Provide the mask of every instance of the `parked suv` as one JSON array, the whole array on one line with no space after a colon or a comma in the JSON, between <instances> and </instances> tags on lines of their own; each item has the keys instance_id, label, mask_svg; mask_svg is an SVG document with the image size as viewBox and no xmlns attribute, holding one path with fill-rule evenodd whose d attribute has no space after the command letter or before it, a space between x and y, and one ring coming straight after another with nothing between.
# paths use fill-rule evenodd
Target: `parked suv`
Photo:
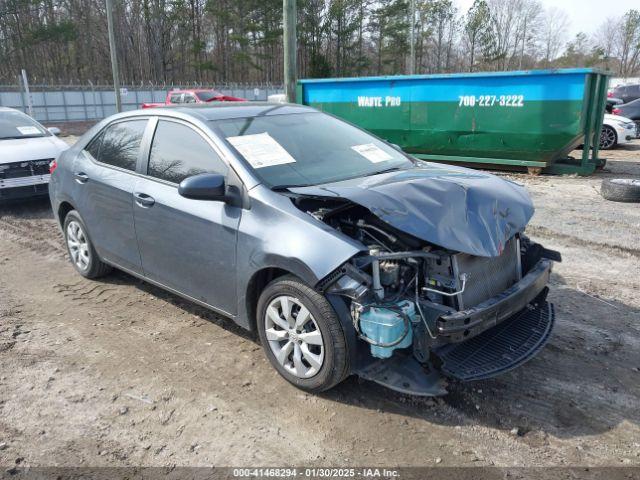
<instances>
[{"instance_id":1,"label":"parked suv","mask_svg":"<svg viewBox=\"0 0 640 480\"><path fill-rule=\"evenodd\" d=\"M443 375L467 381L501 374L533 357L548 340L554 321L553 307L546 300L552 263L560 255L530 241L523 232L534 211L525 188L487 173L419 161L355 126L305 106L261 103L228 103L130 112L110 117L93 128L61 157L51 179L50 196L53 209L62 229L71 262L79 274L97 279L115 267L229 317L243 327L257 331L268 359L281 376L308 392L326 390L353 373L403 392L424 395L444 394Z\"/></svg>"},{"instance_id":2,"label":"parked suv","mask_svg":"<svg viewBox=\"0 0 640 480\"><path fill-rule=\"evenodd\" d=\"M640 84L633 84L631 85L621 85L614 88L612 93L612 97L621 99L623 103L628 103L639 98L640 98Z\"/></svg>"}]
</instances>

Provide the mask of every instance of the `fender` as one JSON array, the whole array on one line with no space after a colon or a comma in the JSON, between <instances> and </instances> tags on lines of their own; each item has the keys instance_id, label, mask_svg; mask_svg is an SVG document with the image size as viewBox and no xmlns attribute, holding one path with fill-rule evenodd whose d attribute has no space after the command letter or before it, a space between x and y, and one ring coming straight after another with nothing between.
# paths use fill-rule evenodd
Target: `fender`
<instances>
[{"instance_id":1,"label":"fender","mask_svg":"<svg viewBox=\"0 0 640 480\"><path fill-rule=\"evenodd\" d=\"M251 329L253 320L247 304L247 292L256 274L266 269L278 269L295 275L312 288L322 279L352 257L363 250L364 246L356 241L340 234L325 224L296 208L287 197L271 191L263 186L259 186L249 192L251 199L251 209L243 209L237 238L236 261L237 308L235 319L240 326Z\"/></svg>"}]
</instances>

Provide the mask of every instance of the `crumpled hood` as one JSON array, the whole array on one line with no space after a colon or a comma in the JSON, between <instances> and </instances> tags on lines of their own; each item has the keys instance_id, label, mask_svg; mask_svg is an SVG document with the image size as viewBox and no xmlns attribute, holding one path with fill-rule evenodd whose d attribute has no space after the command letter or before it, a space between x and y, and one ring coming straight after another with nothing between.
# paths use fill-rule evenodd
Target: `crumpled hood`
<instances>
[{"instance_id":1,"label":"crumpled hood","mask_svg":"<svg viewBox=\"0 0 640 480\"><path fill-rule=\"evenodd\" d=\"M498 256L502 251L506 242L516 233L523 230L534 213L533 203L523 187L490 174L453 166L424 163L415 168L315 186L291 188L292 193L305 195L344 198L365 207L382 220L400 230L426 241L452 250L480 256Z\"/></svg>"},{"instance_id":2,"label":"crumpled hood","mask_svg":"<svg viewBox=\"0 0 640 480\"><path fill-rule=\"evenodd\" d=\"M54 136L46 136L44 137L38 137L14 139L0 140L0 164L22 161L39 160L53 158L57 158L61 152L69 148L65 142Z\"/></svg>"}]
</instances>

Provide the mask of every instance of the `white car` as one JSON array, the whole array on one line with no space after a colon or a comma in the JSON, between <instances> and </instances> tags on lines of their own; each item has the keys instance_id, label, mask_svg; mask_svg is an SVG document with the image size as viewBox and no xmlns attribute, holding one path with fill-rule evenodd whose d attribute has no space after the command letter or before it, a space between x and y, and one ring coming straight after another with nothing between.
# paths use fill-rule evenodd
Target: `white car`
<instances>
[{"instance_id":1,"label":"white car","mask_svg":"<svg viewBox=\"0 0 640 480\"><path fill-rule=\"evenodd\" d=\"M617 145L627 143L636 137L636 126L634 121L626 117L610 114L605 114L604 117L600 140L600 149L606 150L615 148Z\"/></svg>"},{"instance_id":2,"label":"white car","mask_svg":"<svg viewBox=\"0 0 640 480\"><path fill-rule=\"evenodd\" d=\"M55 136L61 132L56 128L48 129L27 115L17 110L5 107L0 107L0 200L32 197L47 194L50 175L49 166L63 151L69 148L67 144Z\"/></svg>"}]
</instances>

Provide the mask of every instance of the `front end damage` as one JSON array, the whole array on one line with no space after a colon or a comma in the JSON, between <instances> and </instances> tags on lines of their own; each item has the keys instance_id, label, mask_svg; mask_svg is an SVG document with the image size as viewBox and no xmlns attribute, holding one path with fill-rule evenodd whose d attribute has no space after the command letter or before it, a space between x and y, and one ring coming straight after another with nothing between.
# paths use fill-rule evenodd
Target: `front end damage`
<instances>
[{"instance_id":1,"label":"front end damage","mask_svg":"<svg viewBox=\"0 0 640 480\"><path fill-rule=\"evenodd\" d=\"M401 392L417 395L445 395L446 377L464 381L489 378L515 368L534 356L547 342L554 320L553 306L546 301L548 283L553 261L560 261L560 255L532 242L519 229L506 239L497 255L485 256L456 251L419 238L383 221L369 209L350 200L296 194L291 199L297 207L341 232L359 241L366 247L366 251L354 257L318 283L317 289L328 295L342 297L350 308L350 319L357 336L353 373Z\"/></svg>"}]
</instances>

